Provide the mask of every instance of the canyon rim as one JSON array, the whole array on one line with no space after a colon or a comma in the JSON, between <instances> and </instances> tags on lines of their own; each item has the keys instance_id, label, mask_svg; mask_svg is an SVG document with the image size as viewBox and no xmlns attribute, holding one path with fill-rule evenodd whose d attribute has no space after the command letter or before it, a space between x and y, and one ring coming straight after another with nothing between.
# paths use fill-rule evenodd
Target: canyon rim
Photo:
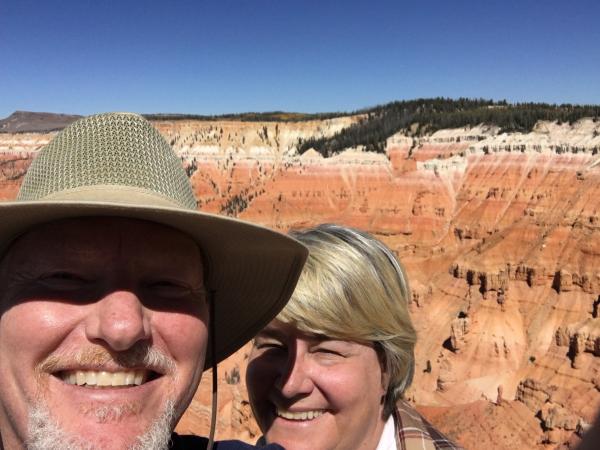
<instances>
[{"instance_id":1,"label":"canyon rim","mask_svg":"<svg viewBox=\"0 0 600 450\"><path fill-rule=\"evenodd\" d=\"M600 405L600 122L587 117L569 124L539 120L530 132L503 132L494 125L442 129L419 136L402 130L386 139L384 153L369 152L358 145L326 158L314 150L298 153L298 139L329 137L361 120L361 115L299 121L268 121L163 119L152 121L180 156L193 185L201 210L233 216L283 231L330 221L366 229L388 244L407 267L412 288L411 313L418 331L415 380L406 397L434 424L468 448L524 449L573 448L595 419ZM217 437L255 441L260 434L253 420L244 385L245 365L249 350L248 345L220 365ZM12 200L33 157L56 133L42 128L30 133L24 129L0 132L0 200ZM185 433L207 434L210 414L210 376L206 375L178 430Z\"/></svg>"}]
</instances>

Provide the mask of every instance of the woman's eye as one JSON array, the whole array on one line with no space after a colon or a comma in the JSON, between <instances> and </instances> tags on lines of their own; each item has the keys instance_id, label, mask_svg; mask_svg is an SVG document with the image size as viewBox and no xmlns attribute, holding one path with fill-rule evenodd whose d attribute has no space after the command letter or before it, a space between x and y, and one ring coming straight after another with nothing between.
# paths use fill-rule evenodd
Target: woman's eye
<instances>
[{"instance_id":1,"label":"woman's eye","mask_svg":"<svg viewBox=\"0 0 600 450\"><path fill-rule=\"evenodd\" d=\"M343 356L341 352L337 350L329 348L321 347L314 349L314 352L316 352L329 355L338 356Z\"/></svg>"},{"instance_id":2,"label":"woman's eye","mask_svg":"<svg viewBox=\"0 0 600 450\"><path fill-rule=\"evenodd\" d=\"M285 350L285 346L281 343L276 341L265 341L255 340L254 344L255 348L262 350L281 350L281 351Z\"/></svg>"},{"instance_id":3,"label":"woman's eye","mask_svg":"<svg viewBox=\"0 0 600 450\"><path fill-rule=\"evenodd\" d=\"M313 347L312 346L311 352L326 357L338 357L343 358L348 355L348 350L344 342L335 341L331 340L326 340L326 341L318 343Z\"/></svg>"}]
</instances>

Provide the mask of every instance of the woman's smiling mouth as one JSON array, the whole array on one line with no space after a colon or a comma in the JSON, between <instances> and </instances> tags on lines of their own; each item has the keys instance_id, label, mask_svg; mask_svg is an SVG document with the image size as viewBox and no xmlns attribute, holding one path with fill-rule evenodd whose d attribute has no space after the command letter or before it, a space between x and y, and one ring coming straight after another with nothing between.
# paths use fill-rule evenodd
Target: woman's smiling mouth
<instances>
[{"instance_id":1,"label":"woman's smiling mouth","mask_svg":"<svg viewBox=\"0 0 600 450\"><path fill-rule=\"evenodd\" d=\"M282 409L276 408L276 412L277 416L285 419L290 420L301 421L312 420L323 415L325 411L323 410L310 410L298 412L294 412Z\"/></svg>"}]
</instances>

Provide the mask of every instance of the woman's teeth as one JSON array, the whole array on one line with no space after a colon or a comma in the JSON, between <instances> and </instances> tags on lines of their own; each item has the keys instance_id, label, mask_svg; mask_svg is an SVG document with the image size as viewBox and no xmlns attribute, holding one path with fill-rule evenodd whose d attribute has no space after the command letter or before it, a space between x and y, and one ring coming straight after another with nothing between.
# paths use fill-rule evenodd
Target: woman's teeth
<instances>
[{"instance_id":1,"label":"woman's teeth","mask_svg":"<svg viewBox=\"0 0 600 450\"><path fill-rule=\"evenodd\" d=\"M311 420L320 416L325 412L321 410L317 410L298 412L293 412L277 409L277 416L290 420Z\"/></svg>"},{"instance_id":2,"label":"woman's teeth","mask_svg":"<svg viewBox=\"0 0 600 450\"><path fill-rule=\"evenodd\" d=\"M83 386L118 386L137 386L143 384L147 379L147 371L143 370L116 372L81 370L75 371L66 371L61 373L60 378L67 384Z\"/></svg>"}]
</instances>

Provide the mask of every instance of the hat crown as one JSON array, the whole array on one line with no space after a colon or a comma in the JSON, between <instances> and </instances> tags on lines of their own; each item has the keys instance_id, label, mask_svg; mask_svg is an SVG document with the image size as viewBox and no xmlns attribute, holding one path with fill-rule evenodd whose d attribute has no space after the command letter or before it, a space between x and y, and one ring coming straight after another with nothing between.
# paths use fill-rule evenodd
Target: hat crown
<instances>
[{"instance_id":1,"label":"hat crown","mask_svg":"<svg viewBox=\"0 0 600 450\"><path fill-rule=\"evenodd\" d=\"M18 195L17 201L32 201L55 197L59 193L85 188L89 191L93 186L110 186L140 190L152 196L157 196L186 209L196 209L196 203L190 182L177 155L156 129L140 115L127 113L106 113L87 117L74 122L59 133L41 150L27 172Z\"/></svg>"}]
</instances>

